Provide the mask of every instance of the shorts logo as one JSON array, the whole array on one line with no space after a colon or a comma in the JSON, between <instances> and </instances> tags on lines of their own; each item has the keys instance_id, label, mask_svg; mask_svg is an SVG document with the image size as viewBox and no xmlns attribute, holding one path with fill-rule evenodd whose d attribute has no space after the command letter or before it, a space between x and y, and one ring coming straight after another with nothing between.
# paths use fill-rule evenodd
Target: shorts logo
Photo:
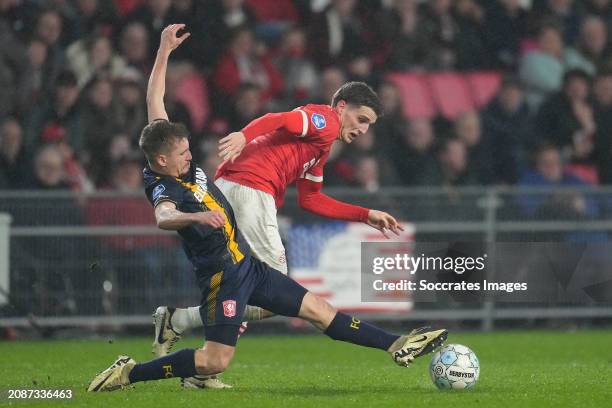
<instances>
[{"instance_id":1,"label":"shorts logo","mask_svg":"<svg viewBox=\"0 0 612 408\"><path fill-rule=\"evenodd\" d=\"M161 195L165 190L165 186L161 184L154 188L152 195L153 199L153 201L156 201Z\"/></svg>"},{"instance_id":2,"label":"shorts logo","mask_svg":"<svg viewBox=\"0 0 612 408\"><path fill-rule=\"evenodd\" d=\"M311 120L316 129L321 129L325 128L326 124L325 118L320 114L313 114L311 118Z\"/></svg>"},{"instance_id":3,"label":"shorts logo","mask_svg":"<svg viewBox=\"0 0 612 408\"><path fill-rule=\"evenodd\" d=\"M230 318L235 316L236 314L236 304L235 300L227 300L222 302L223 308L224 316Z\"/></svg>"}]
</instances>

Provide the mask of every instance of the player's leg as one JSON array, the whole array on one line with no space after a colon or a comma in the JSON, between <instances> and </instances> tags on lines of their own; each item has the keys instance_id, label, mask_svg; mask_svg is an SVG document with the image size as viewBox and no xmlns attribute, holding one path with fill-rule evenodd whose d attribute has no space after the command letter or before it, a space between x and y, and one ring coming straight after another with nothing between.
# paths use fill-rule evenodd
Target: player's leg
<instances>
[{"instance_id":1,"label":"player's leg","mask_svg":"<svg viewBox=\"0 0 612 408\"><path fill-rule=\"evenodd\" d=\"M202 304L199 310L201 320L204 322L206 342L201 350L185 349L139 365L129 357L123 356L110 367L96 376L89 386L88 391L111 391L136 382L176 377L193 378L197 375L206 376L214 375L223 372L233 357L241 321L244 310L256 283L256 276L249 273L252 267L251 260L248 258L226 270L213 273L201 272L198 281L202 295Z\"/></svg>"},{"instance_id":2,"label":"player's leg","mask_svg":"<svg viewBox=\"0 0 612 408\"><path fill-rule=\"evenodd\" d=\"M339 311L322 298L316 296L288 277L261 264L255 270L261 275L258 279L258 285L251 296L249 303L260 306L277 314L300 317L310 322L332 339L348 342L367 347L377 348L390 353L395 362L400 365L408 365L415 357L419 357L432 351L446 340L447 331L443 329L437 330L417 329L406 335L402 336L390 333L368 322L360 320Z\"/></svg>"},{"instance_id":3,"label":"player's leg","mask_svg":"<svg viewBox=\"0 0 612 408\"><path fill-rule=\"evenodd\" d=\"M109 368L98 374L90 384L88 388L89 392L113 391L138 382L172 378L184 378L198 375L209 376L221 373L225 370L233 358L235 347L212 341L207 341L202 349L183 349L174 353L143 363L138 364L132 359L126 356L121 356Z\"/></svg>"}]
</instances>

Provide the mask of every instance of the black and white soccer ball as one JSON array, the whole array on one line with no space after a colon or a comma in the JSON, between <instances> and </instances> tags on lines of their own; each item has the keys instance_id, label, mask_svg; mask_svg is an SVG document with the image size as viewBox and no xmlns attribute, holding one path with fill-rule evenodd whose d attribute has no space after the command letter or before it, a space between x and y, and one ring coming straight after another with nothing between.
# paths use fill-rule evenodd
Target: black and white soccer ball
<instances>
[{"instance_id":1,"label":"black and white soccer ball","mask_svg":"<svg viewBox=\"0 0 612 408\"><path fill-rule=\"evenodd\" d=\"M463 345L457 344L451 344L442 348L434 354L429 367L432 380L439 389L464 389L473 387L479 378L480 370L480 363L475 353L469 348Z\"/></svg>"}]
</instances>

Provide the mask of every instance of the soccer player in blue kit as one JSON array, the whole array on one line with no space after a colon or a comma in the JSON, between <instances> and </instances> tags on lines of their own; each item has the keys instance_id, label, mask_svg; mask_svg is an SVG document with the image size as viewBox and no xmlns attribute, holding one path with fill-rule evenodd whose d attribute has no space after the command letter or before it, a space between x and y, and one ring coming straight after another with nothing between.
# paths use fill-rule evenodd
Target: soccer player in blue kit
<instances>
[{"instance_id":1,"label":"soccer player in blue kit","mask_svg":"<svg viewBox=\"0 0 612 408\"><path fill-rule=\"evenodd\" d=\"M311 293L287 276L249 255L249 247L241 234L230 205L211 179L191 161L188 133L183 125L169 122L163 101L166 66L169 54L187 38L190 34L176 35L185 25L175 23L163 30L158 54L149 83L149 89L157 90L147 94L149 124L142 131L139 144L147 159L148 164L144 171L146 194L153 207L158 227L165 230L175 230L181 236L185 252L193 266L202 296L200 313L205 329L205 346L200 349L184 349L139 365L128 356L121 356L108 368L94 377L87 391L113 391L137 382L171 378L187 378L195 375L210 376L223 372L232 360L246 305L257 306L277 314L302 318L310 322L330 338L386 351L399 366L407 366L416 358L432 351L445 341L448 331L419 328L404 336L391 334L369 323L340 312L323 299Z\"/></svg>"}]
</instances>

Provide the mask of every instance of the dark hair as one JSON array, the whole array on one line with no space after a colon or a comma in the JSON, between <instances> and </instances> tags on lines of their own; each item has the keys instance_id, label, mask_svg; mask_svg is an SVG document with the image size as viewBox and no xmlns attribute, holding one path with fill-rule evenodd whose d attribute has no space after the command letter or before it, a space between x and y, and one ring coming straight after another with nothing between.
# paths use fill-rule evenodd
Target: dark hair
<instances>
[{"instance_id":1,"label":"dark hair","mask_svg":"<svg viewBox=\"0 0 612 408\"><path fill-rule=\"evenodd\" d=\"M572 80L577 79L581 79L585 81L589 86L591 82L591 76L585 71L579 68L575 68L569 70L564 73L562 81L562 87L565 88Z\"/></svg>"},{"instance_id":2,"label":"dark hair","mask_svg":"<svg viewBox=\"0 0 612 408\"><path fill-rule=\"evenodd\" d=\"M370 108L375 112L377 116L382 116L382 107L378 96L374 90L364 82L347 82L338 89L334 94L332 98L331 104L334 108L342 99L348 104L359 106L366 106Z\"/></svg>"},{"instance_id":3,"label":"dark hair","mask_svg":"<svg viewBox=\"0 0 612 408\"><path fill-rule=\"evenodd\" d=\"M76 76L71 70L65 69L58 74L55 81L55 87L74 87L78 84Z\"/></svg>"},{"instance_id":4,"label":"dark hair","mask_svg":"<svg viewBox=\"0 0 612 408\"><path fill-rule=\"evenodd\" d=\"M150 164L155 162L155 156L159 154L168 152L172 147L176 143L184 138L188 138L189 134L185 126L180 123L174 123L164 119L157 119L145 126L140 134L139 145L140 149L144 152L145 156Z\"/></svg>"}]
</instances>

